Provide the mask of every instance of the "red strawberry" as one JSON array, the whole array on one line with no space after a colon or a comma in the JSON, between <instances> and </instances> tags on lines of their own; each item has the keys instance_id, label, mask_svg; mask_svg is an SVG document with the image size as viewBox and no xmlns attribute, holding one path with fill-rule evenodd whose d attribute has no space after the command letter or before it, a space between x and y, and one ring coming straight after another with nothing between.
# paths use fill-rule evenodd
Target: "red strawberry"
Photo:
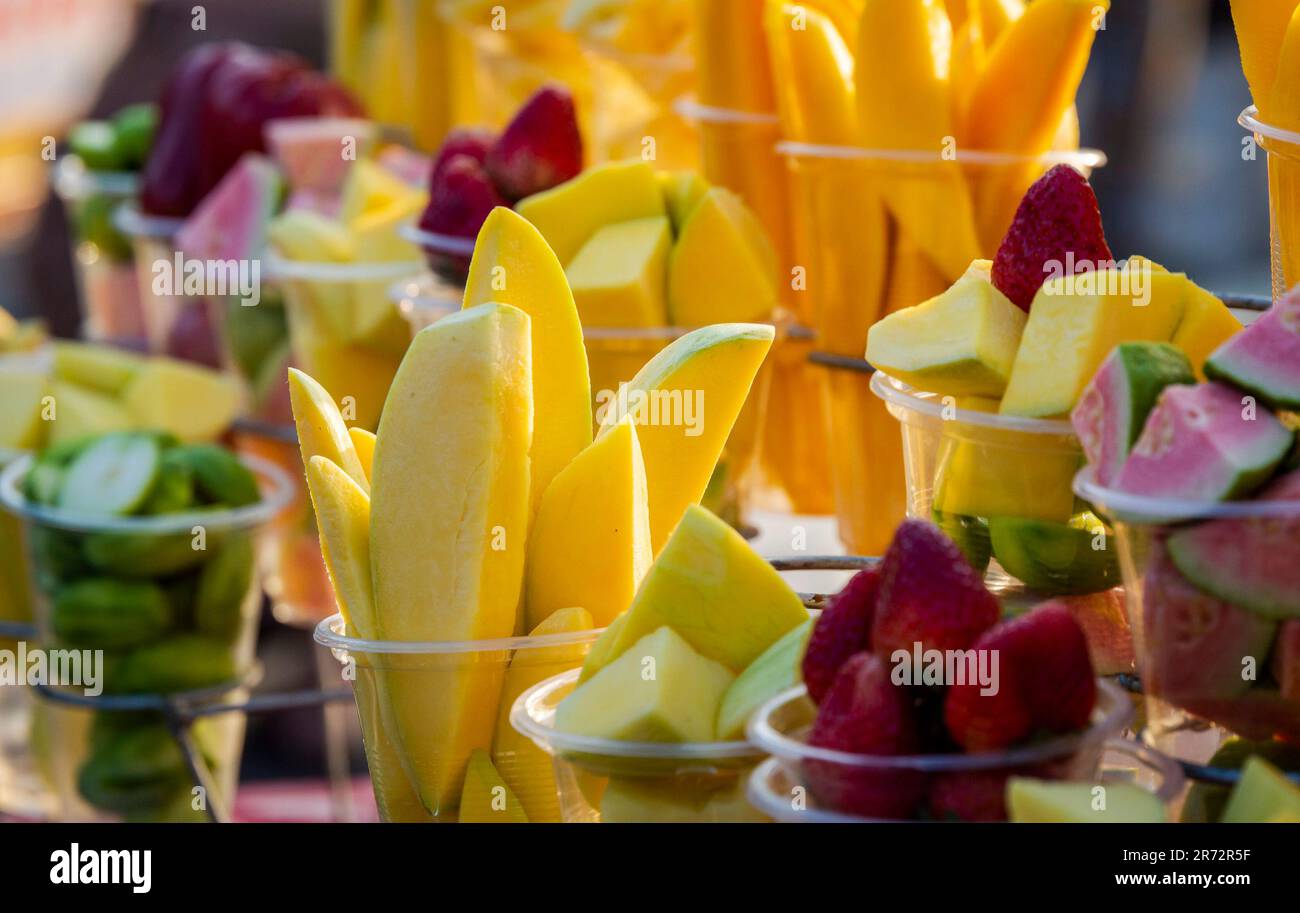
<instances>
[{"instance_id":1,"label":"red strawberry","mask_svg":"<svg viewBox=\"0 0 1300 913\"><path fill-rule=\"evenodd\" d=\"M977 641L972 649L979 651L999 650L999 671L996 688L989 693L981 693L980 683L953 684L947 691L944 708L945 723L952 738L967 751L985 751L1003 748L1022 741L1033 731L1034 721L1030 710L1014 680L1014 664L1003 648L999 626Z\"/></svg>"},{"instance_id":2,"label":"red strawberry","mask_svg":"<svg viewBox=\"0 0 1300 913\"><path fill-rule=\"evenodd\" d=\"M974 770L945 773L936 776L930 788L928 803L930 814L937 820L956 820L966 822L993 822L1006 820L1005 789L1006 781L1010 775L1007 770Z\"/></svg>"},{"instance_id":3,"label":"red strawberry","mask_svg":"<svg viewBox=\"0 0 1300 913\"><path fill-rule=\"evenodd\" d=\"M802 662L802 675L810 697L818 704L830 688L841 666L853 654L870 649L871 630L880 574L879 566L858 572L840 592L830 599L814 626Z\"/></svg>"},{"instance_id":4,"label":"red strawberry","mask_svg":"<svg viewBox=\"0 0 1300 913\"><path fill-rule=\"evenodd\" d=\"M860 755L891 756L915 753L920 747L912 712L912 699L909 690L892 684L888 665L864 650L845 662L821 705L808 741L813 746ZM817 800L836 810L872 817L891 818L910 817L924 793L924 775L915 771L866 768L821 760L808 760L803 769Z\"/></svg>"},{"instance_id":5,"label":"red strawberry","mask_svg":"<svg viewBox=\"0 0 1300 913\"><path fill-rule=\"evenodd\" d=\"M475 239L489 213L497 206L508 205L499 195L480 163L469 155L456 155L446 162L439 181L432 189L429 203L421 217L420 227L429 232L471 240ZM425 251L432 268L441 275L454 279L464 279L468 269L468 257L430 249Z\"/></svg>"},{"instance_id":6,"label":"red strawberry","mask_svg":"<svg viewBox=\"0 0 1300 913\"><path fill-rule=\"evenodd\" d=\"M985 587L981 576L971 566L956 545L934 525L920 520L907 520L899 528L884 558L872 632L872 643L875 654L887 661L900 649L911 655L915 643L920 643L923 650L960 650L969 647L980 634L996 622L1000 614L999 602Z\"/></svg>"},{"instance_id":7,"label":"red strawberry","mask_svg":"<svg viewBox=\"0 0 1300 913\"><path fill-rule=\"evenodd\" d=\"M1022 310L1029 311L1034 297L1053 267L1063 273L1073 257L1071 272L1079 272L1079 266L1095 268L1114 258L1106 242L1096 197L1086 178L1072 167L1062 164L1051 169L1029 188L1020 203L1011 225L995 255L992 268L992 283Z\"/></svg>"},{"instance_id":8,"label":"red strawberry","mask_svg":"<svg viewBox=\"0 0 1300 913\"><path fill-rule=\"evenodd\" d=\"M561 86L543 86L524 104L493 145L486 158L485 166L503 196L514 201L557 185L576 176L582 169L583 147L571 94Z\"/></svg>"},{"instance_id":9,"label":"red strawberry","mask_svg":"<svg viewBox=\"0 0 1300 913\"><path fill-rule=\"evenodd\" d=\"M434 192L441 182L446 168L453 158L461 155L470 157L481 165L485 163L489 151L495 140L495 135L487 129L461 127L450 130L440 148L429 172L429 183L430 193Z\"/></svg>"}]
</instances>

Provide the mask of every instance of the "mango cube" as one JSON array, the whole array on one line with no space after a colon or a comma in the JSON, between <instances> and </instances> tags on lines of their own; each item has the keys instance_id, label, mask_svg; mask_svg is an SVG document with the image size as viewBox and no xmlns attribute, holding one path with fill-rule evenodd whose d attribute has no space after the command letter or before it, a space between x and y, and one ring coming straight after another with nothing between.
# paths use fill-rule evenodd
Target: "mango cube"
<instances>
[{"instance_id":1,"label":"mango cube","mask_svg":"<svg viewBox=\"0 0 1300 913\"><path fill-rule=\"evenodd\" d=\"M733 192L714 186L695 204L678 238L669 261L668 286L668 310L671 323L678 326L695 327L724 322L760 319L769 314L777 303L776 256L770 240L754 213Z\"/></svg>"},{"instance_id":2,"label":"mango cube","mask_svg":"<svg viewBox=\"0 0 1300 913\"><path fill-rule=\"evenodd\" d=\"M44 402L48 381L44 371L34 370L2 370L0 374L0 384L5 392L0 404L0 447L18 449L36 449L41 443L44 435L43 416Z\"/></svg>"},{"instance_id":3,"label":"mango cube","mask_svg":"<svg viewBox=\"0 0 1300 913\"><path fill-rule=\"evenodd\" d=\"M145 359L138 354L111 346L79 342L57 341L52 344L54 374L60 378L93 390L114 396L119 395L138 371Z\"/></svg>"},{"instance_id":4,"label":"mango cube","mask_svg":"<svg viewBox=\"0 0 1300 913\"><path fill-rule=\"evenodd\" d=\"M1030 778L1014 777L1008 779L1006 797L1010 820L1017 823L1167 823L1167 817L1163 803L1156 795L1133 784L1121 782L1098 784L1083 782L1048 781Z\"/></svg>"},{"instance_id":5,"label":"mango cube","mask_svg":"<svg viewBox=\"0 0 1300 913\"><path fill-rule=\"evenodd\" d=\"M339 221L345 225L352 224L363 217L387 209L394 204L413 197L422 198L423 192L399 179L391 172L369 159L359 159L349 169L342 189Z\"/></svg>"},{"instance_id":6,"label":"mango cube","mask_svg":"<svg viewBox=\"0 0 1300 913\"><path fill-rule=\"evenodd\" d=\"M698 172L690 170L658 172L657 176L664 196L665 203L674 234L680 233L695 206L710 188L709 184Z\"/></svg>"},{"instance_id":7,"label":"mango cube","mask_svg":"<svg viewBox=\"0 0 1300 913\"><path fill-rule=\"evenodd\" d=\"M165 427L183 441L202 441L214 439L226 430L237 416L241 405L241 391L231 380L213 371L183 362L164 358L149 359L127 385L122 395L122 402L137 427Z\"/></svg>"},{"instance_id":8,"label":"mango cube","mask_svg":"<svg viewBox=\"0 0 1300 913\"><path fill-rule=\"evenodd\" d=\"M581 248L566 270L576 306L584 325L595 327L647 327L664 325L667 321L665 306L667 267L672 235L667 217L657 216L609 224L597 230Z\"/></svg>"}]
</instances>

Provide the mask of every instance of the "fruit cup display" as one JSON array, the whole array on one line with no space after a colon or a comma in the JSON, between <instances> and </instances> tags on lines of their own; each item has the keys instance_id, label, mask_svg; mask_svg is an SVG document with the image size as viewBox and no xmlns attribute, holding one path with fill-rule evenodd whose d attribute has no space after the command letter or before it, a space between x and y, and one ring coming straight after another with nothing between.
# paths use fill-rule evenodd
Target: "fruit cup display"
<instances>
[{"instance_id":1,"label":"fruit cup display","mask_svg":"<svg viewBox=\"0 0 1300 913\"><path fill-rule=\"evenodd\" d=\"M1154 738L1176 737L1176 719L1187 715L1250 739L1300 739L1300 599L1294 577L1300 545L1300 476L1295 457L1295 409L1300 408L1300 386L1293 369L1300 354L1300 293L1293 293L1210 353L1197 372L1209 380L1197 383L1188 360L1170 347L1149 344L1121 346L1101 366L1072 417L1085 442L1089 465L1076 481L1076 490L1110 520L1116 530L1144 692L1156 705L1149 726Z\"/></svg>"},{"instance_id":2,"label":"fruit cup display","mask_svg":"<svg viewBox=\"0 0 1300 913\"><path fill-rule=\"evenodd\" d=\"M217 698L239 688L253 661L261 595L254 562L254 541L260 528L282 508L288 496L288 478L273 465L236 457L214 444L182 444L166 432L113 432L54 446L11 464L0 478L0 500L21 520L26 541L39 643L44 648L91 651L103 657L99 684L105 696L185 694L188 698ZM51 774L65 815L113 815L140 820L189 820L204 815L192 807L189 775L181 750L158 711L76 708L43 696ZM198 721L190 731L221 795L210 800L228 807L237 777L244 719L238 714L225 714ZM52 682L79 696L86 683Z\"/></svg>"},{"instance_id":3,"label":"fruit cup display","mask_svg":"<svg viewBox=\"0 0 1300 913\"><path fill-rule=\"evenodd\" d=\"M53 185L65 207L72 230L72 257L83 314L83 334L89 339L141 345L146 341L146 330L132 258L132 245L115 224L116 209L134 196L138 186L138 173L149 153L156 124L156 109L151 105L133 105L120 110L110 121L85 121L74 126L68 136L68 152L58 160Z\"/></svg>"}]
</instances>

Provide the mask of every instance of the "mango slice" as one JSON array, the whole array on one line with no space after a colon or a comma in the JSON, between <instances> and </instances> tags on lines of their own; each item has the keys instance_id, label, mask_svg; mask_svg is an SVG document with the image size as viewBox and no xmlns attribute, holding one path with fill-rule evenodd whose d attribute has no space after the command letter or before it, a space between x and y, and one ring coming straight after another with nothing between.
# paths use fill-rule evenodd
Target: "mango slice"
<instances>
[{"instance_id":1,"label":"mango slice","mask_svg":"<svg viewBox=\"0 0 1300 913\"><path fill-rule=\"evenodd\" d=\"M767 561L757 554L736 531L702 507L692 504L646 576L624 620L612 636L608 630L600 639L611 638L612 644L595 646L583 669L589 676L595 672L594 663L618 658L633 643L664 625L670 626L697 651L737 672L744 670L775 641L809 617L800 599Z\"/></svg>"},{"instance_id":2,"label":"mango slice","mask_svg":"<svg viewBox=\"0 0 1300 913\"><path fill-rule=\"evenodd\" d=\"M611 777L600 799L599 806L602 823L683 824L724 823L761 823L768 820L750 805L745 796L745 779L744 775L737 777L720 777L685 783L679 778L658 779Z\"/></svg>"},{"instance_id":3,"label":"mango slice","mask_svg":"<svg viewBox=\"0 0 1300 913\"><path fill-rule=\"evenodd\" d=\"M1231 793L1222 818L1222 823L1257 823L1283 817L1300 817L1300 787L1262 757L1254 756L1246 760L1239 780Z\"/></svg>"},{"instance_id":4,"label":"mango slice","mask_svg":"<svg viewBox=\"0 0 1300 913\"><path fill-rule=\"evenodd\" d=\"M1224 342L1243 329L1242 324L1219 298L1188 280L1185 285L1187 294L1183 318L1173 336L1172 343L1186 354L1200 380L1204 380L1203 365L1208 356Z\"/></svg>"},{"instance_id":5,"label":"mango slice","mask_svg":"<svg viewBox=\"0 0 1300 913\"><path fill-rule=\"evenodd\" d=\"M1021 777L1013 777L1008 780L1006 795L1010 821L1017 823L1148 823L1152 824L1167 823L1167 813L1161 800L1152 793L1134 784L1119 782L1100 784L1085 782L1050 781Z\"/></svg>"},{"instance_id":6,"label":"mango slice","mask_svg":"<svg viewBox=\"0 0 1300 913\"><path fill-rule=\"evenodd\" d=\"M79 342L56 341L51 344L54 374L60 378L109 395L119 395L141 367L145 359L136 353L110 346Z\"/></svg>"},{"instance_id":7,"label":"mango slice","mask_svg":"<svg viewBox=\"0 0 1300 913\"><path fill-rule=\"evenodd\" d=\"M165 428L185 442L212 440L225 431L237 416L241 405L241 391L230 379L210 370L169 358L153 358L143 365L123 390L122 403L137 427Z\"/></svg>"},{"instance_id":8,"label":"mango slice","mask_svg":"<svg viewBox=\"0 0 1300 913\"><path fill-rule=\"evenodd\" d=\"M521 803L496 769L487 753L479 748L471 753L461 794L458 821L462 823L477 823L481 824L498 823L530 823Z\"/></svg>"},{"instance_id":9,"label":"mango slice","mask_svg":"<svg viewBox=\"0 0 1300 913\"><path fill-rule=\"evenodd\" d=\"M668 277L668 307L670 320L675 326L694 327L717 323L758 319L770 314L777 302L775 252L759 220L734 193L715 186L695 206L672 251Z\"/></svg>"},{"instance_id":10,"label":"mango slice","mask_svg":"<svg viewBox=\"0 0 1300 913\"><path fill-rule=\"evenodd\" d=\"M698 172L691 170L681 171L661 171L656 174L662 191L667 212L674 234L680 232L695 205L709 189L710 185Z\"/></svg>"},{"instance_id":11,"label":"mango slice","mask_svg":"<svg viewBox=\"0 0 1300 913\"><path fill-rule=\"evenodd\" d=\"M316 517L322 552L339 609L350 634L366 639L375 638L375 621L370 560L370 498L354 479L327 457L316 455L311 457L307 467L307 479Z\"/></svg>"},{"instance_id":12,"label":"mango slice","mask_svg":"<svg viewBox=\"0 0 1300 913\"><path fill-rule=\"evenodd\" d=\"M734 679L733 673L725 666L698 653L691 644L670 627L662 626L633 642L621 656L567 696L556 709L555 727L564 733L616 740L668 742L706 742L714 739L717 708L724 692Z\"/></svg>"},{"instance_id":13,"label":"mango slice","mask_svg":"<svg viewBox=\"0 0 1300 913\"><path fill-rule=\"evenodd\" d=\"M405 769L404 760L393 737L384 721L384 708L387 703L381 696L382 674L372 664L373 656L358 655L353 691L362 732L368 770L381 820L389 822L425 823L434 820L424 806Z\"/></svg>"},{"instance_id":14,"label":"mango slice","mask_svg":"<svg viewBox=\"0 0 1300 913\"><path fill-rule=\"evenodd\" d=\"M344 225L351 225L364 217L384 210L395 204L414 198L422 198L422 193L370 159L359 159L349 169L342 189L339 221Z\"/></svg>"},{"instance_id":15,"label":"mango slice","mask_svg":"<svg viewBox=\"0 0 1300 913\"><path fill-rule=\"evenodd\" d=\"M857 112L853 76L853 53L843 34L829 17L814 9L782 0L770 0L766 4L764 19L768 46L774 70L782 76L777 83L779 108L783 130L789 138L797 141L835 145L855 145L858 141ZM796 22L802 22L802 28L794 28Z\"/></svg>"},{"instance_id":16,"label":"mango slice","mask_svg":"<svg viewBox=\"0 0 1300 913\"><path fill-rule=\"evenodd\" d=\"M48 380L44 371L34 370L0 370L0 384L4 389L4 397L0 405L0 447L18 449L35 449L40 446L45 432L42 414L43 410L43 400L47 392Z\"/></svg>"},{"instance_id":17,"label":"mango slice","mask_svg":"<svg viewBox=\"0 0 1300 913\"><path fill-rule=\"evenodd\" d=\"M537 228L562 264L567 265L586 241L600 227L613 222L665 215L665 205L653 167L643 160L610 163L585 170L578 176L558 186L519 201L514 211Z\"/></svg>"},{"instance_id":18,"label":"mango slice","mask_svg":"<svg viewBox=\"0 0 1300 913\"><path fill-rule=\"evenodd\" d=\"M132 415L116 399L55 378L50 381L48 391L54 406L48 430L48 444L53 445L85 436L139 427Z\"/></svg>"},{"instance_id":19,"label":"mango slice","mask_svg":"<svg viewBox=\"0 0 1300 913\"><path fill-rule=\"evenodd\" d=\"M1297 0L1231 0L1231 12L1238 40L1243 68L1256 106L1265 118L1271 117L1270 103L1277 80L1279 64L1289 23L1297 6Z\"/></svg>"},{"instance_id":20,"label":"mango slice","mask_svg":"<svg viewBox=\"0 0 1300 913\"><path fill-rule=\"evenodd\" d=\"M348 432L364 474L368 480L371 475L374 451L377 441L375 434L363 428L357 427L349 427Z\"/></svg>"},{"instance_id":21,"label":"mango slice","mask_svg":"<svg viewBox=\"0 0 1300 913\"><path fill-rule=\"evenodd\" d=\"M580 606L589 611L597 626L604 626L628 608L652 560L645 469L634 424L629 416L579 454L551 483L541 501L530 536L526 588L527 627L536 627L554 612L567 606Z\"/></svg>"},{"instance_id":22,"label":"mango slice","mask_svg":"<svg viewBox=\"0 0 1300 913\"><path fill-rule=\"evenodd\" d=\"M529 505L529 451L532 435L532 373L529 317L512 305L484 304L446 317L416 335L394 380L379 428L373 467L371 549L377 632L383 639L415 641L469 640L504 637L514 633L521 589ZM442 816L456 803L471 750L490 747L504 671L497 664L451 654L444 657L392 656L383 672L382 715L424 806L431 814Z\"/></svg>"},{"instance_id":23,"label":"mango slice","mask_svg":"<svg viewBox=\"0 0 1300 913\"><path fill-rule=\"evenodd\" d=\"M363 467L345 423L337 406L327 390L311 376L294 368L288 368L288 375L291 406L304 465L308 465L313 456L320 455L326 457L351 477L363 491L369 493L368 474Z\"/></svg>"},{"instance_id":24,"label":"mango slice","mask_svg":"<svg viewBox=\"0 0 1300 913\"><path fill-rule=\"evenodd\" d=\"M579 316L562 267L540 232L525 219L508 209L500 206L489 215L478 235L466 285L464 307L469 308L493 301L520 308L530 319L531 331L534 432L531 454L531 496L534 509L551 481L593 438L588 364Z\"/></svg>"},{"instance_id":25,"label":"mango slice","mask_svg":"<svg viewBox=\"0 0 1300 913\"><path fill-rule=\"evenodd\" d=\"M692 0L695 17L694 46L696 57L696 94L702 104L746 112L769 113L774 110L773 81L762 30L761 7L764 0Z\"/></svg>"},{"instance_id":26,"label":"mango slice","mask_svg":"<svg viewBox=\"0 0 1300 913\"><path fill-rule=\"evenodd\" d=\"M665 307L669 254L673 242L669 220L665 215L609 224L597 230L580 249L568 267L567 274L583 325L593 327L647 327L662 326L668 323Z\"/></svg>"},{"instance_id":27,"label":"mango slice","mask_svg":"<svg viewBox=\"0 0 1300 913\"><path fill-rule=\"evenodd\" d=\"M545 679L577 667L582 661L588 647L584 644L524 649L515 653L505 677L493 744L492 759L505 781L519 799L530 821L534 823L560 822L561 816L552 757L510 726L509 717L514 702L524 691ZM591 614L582 608L571 607L557 610L528 633L533 637L591 630L595 625Z\"/></svg>"}]
</instances>

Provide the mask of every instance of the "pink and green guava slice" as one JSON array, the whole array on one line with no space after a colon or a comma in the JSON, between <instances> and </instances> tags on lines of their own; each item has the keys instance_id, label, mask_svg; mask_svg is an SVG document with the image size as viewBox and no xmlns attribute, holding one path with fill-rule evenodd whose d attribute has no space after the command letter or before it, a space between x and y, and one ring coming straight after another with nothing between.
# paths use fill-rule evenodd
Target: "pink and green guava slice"
<instances>
[{"instance_id":1,"label":"pink and green guava slice","mask_svg":"<svg viewBox=\"0 0 1300 913\"><path fill-rule=\"evenodd\" d=\"M368 156L378 139L378 126L373 122L358 118L328 117L296 117L269 121L263 127L267 148L281 167L289 185L294 191L309 190L326 193L339 193L350 166L357 160Z\"/></svg>"},{"instance_id":2,"label":"pink and green guava slice","mask_svg":"<svg viewBox=\"0 0 1300 913\"><path fill-rule=\"evenodd\" d=\"M1283 298L1255 322L1229 339L1210 355L1203 367L1207 377L1227 383L1257 397L1272 408L1300 409L1300 289L1296 289Z\"/></svg>"},{"instance_id":3,"label":"pink and green guava slice","mask_svg":"<svg viewBox=\"0 0 1300 913\"><path fill-rule=\"evenodd\" d=\"M244 155L203 200L178 230L175 241L177 248L190 258L204 260L241 260L259 257L266 244L266 227L281 203L283 184L279 170L268 157L255 153Z\"/></svg>"}]
</instances>

